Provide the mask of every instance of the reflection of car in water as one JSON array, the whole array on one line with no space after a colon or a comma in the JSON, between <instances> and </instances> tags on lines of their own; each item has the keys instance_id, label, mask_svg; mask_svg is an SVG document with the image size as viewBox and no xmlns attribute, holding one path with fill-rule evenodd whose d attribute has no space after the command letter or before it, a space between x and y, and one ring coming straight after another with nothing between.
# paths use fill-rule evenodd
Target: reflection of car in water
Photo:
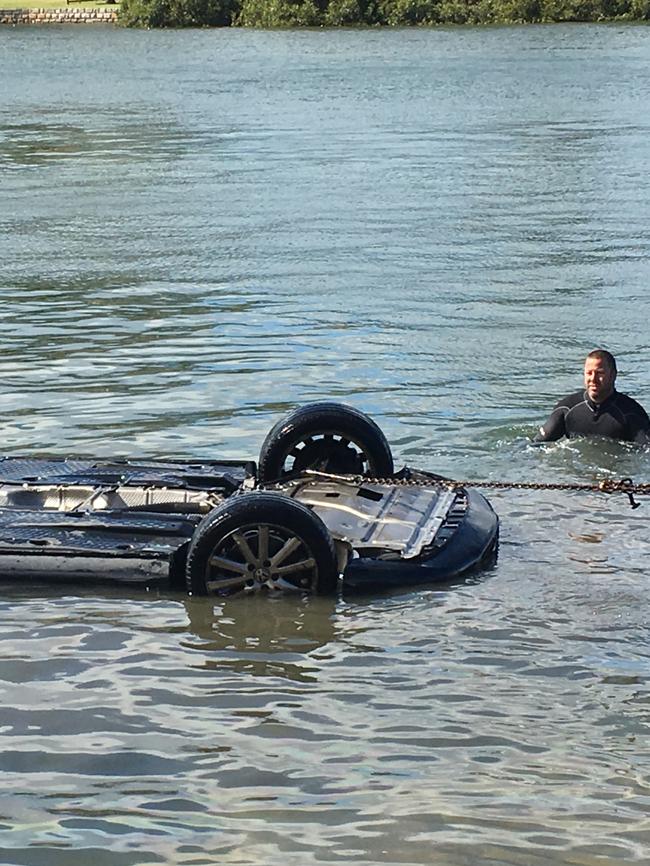
<instances>
[{"instance_id":1,"label":"reflection of car in water","mask_svg":"<svg viewBox=\"0 0 650 866\"><path fill-rule=\"evenodd\" d=\"M183 603L188 619L187 633L182 638L183 647L200 652L195 663L208 669L231 670L238 673L260 677L271 677L307 683L317 680L323 658L329 658L329 650L322 657L319 651L336 643L341 636L341 619L335 615L336 598L305 596L298 600L285 594L277 593L271 598L265 593L252 593L248 595L221 598L216 602L205 598L185 597Z\"/></svg>"},{"instance_id":2,"label":"reflection of car in water","mask_svg":"<svg viewBox=\"0 0 650 866\"><path fill-rule=\"evenodd\" d=\"M126 584L184 586L193 594L226 595L263 589L335 593L342 575L343 587L370 589L450 579L484 563L497 552L498 520L487 500L475 491L454 487L438 476L405 467L395 473L391 451L382 432L370 418L353 408L334 403L314 403L297 409L274 426L263 443L258 465L247 461L127 460L104 461L84 459L7 457L0 461L0 573L7 577L50 579L85 582L116 581Z\"/></svg>"}]
</instances>

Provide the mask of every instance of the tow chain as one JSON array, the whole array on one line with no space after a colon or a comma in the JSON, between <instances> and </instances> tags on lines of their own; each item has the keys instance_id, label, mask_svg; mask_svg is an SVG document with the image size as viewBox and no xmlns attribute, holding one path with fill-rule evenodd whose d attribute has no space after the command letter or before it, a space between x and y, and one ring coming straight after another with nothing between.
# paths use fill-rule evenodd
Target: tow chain
<instances>
[{"instance_id":1,"label":"tow chain","mask_svg":"<svg viewBox=\"0 0 650 866\"><path fill-rule=\"evenodd\" d=\"M470 487L490 489L539 490L598 492L609 494L622 493L627 496L632 510L637 508L642 504L635 500L634 495L650 495L650 483L637 484L629 477L617 480L607 479L592 483L556 483L471 480L457 480L440 477L397 478L393 477L353 476L339 476L307 469L307 474L330 478L334 478L360 484L368 483L398 486L439 487L443 486L453 490Z\"/></svg>"},{"instance_id":2,"label":"tow chain","mask_svg":"<svg viewBox=\"0 0 650 866\"><path fill-rule=\"evenodd\" d=\"M650 494L650 484L635 484L631 478L627 477L618 480L606 479L593 483L557 483L515 482L481 481L474 480L466 481L453 481L449 483L453 490L459 487L476 487L496 489L544 490L551 490L600 492L608 494L622 493L627 496L632 509L638 508L641 504L634 499L634 495L645 495Z\"/></svg>"}]
</instances>

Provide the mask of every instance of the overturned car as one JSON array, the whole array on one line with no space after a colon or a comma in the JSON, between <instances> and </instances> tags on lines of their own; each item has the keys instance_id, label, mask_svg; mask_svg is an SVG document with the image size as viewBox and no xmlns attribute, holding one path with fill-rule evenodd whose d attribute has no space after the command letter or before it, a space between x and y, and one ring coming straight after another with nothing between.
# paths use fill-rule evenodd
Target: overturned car
<instances>
[{"instance_id":1,"label":"overturned car","mask_svg":"<svg viewBox=\"0 0 650 866\"><path fill-rule=\"evenodd\" d=\"M261 590L333 593L339 588L371 590L448 580L489 562L497 554L498 519L487 500L474 490L457 487L443 477L405 467L395 473L390 448L378 425L357 409L337 403L311 403L294 411L274 425L263 443L257 464L250 461L154 460L4 457L0 462L0 575L7 578L90 583L110 581L141 586L162 585L200 595L224 595Z\"/></svg>"}]
</instances>

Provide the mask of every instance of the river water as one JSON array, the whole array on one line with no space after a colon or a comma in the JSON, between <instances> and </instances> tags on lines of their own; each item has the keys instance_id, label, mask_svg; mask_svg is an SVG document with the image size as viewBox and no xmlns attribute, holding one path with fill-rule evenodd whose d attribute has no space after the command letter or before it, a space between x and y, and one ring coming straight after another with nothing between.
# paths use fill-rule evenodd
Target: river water
<instances>
[{"instance_id":1,"label":"river water","mask_svg":"<svg viewBox=\"0 0 650 866\"><path fill-rule=\"evenodd\" d=\"M618 355L621 389L650 405L650 30L645 26L571 26L521 28L275 32L233 31L131 32L110 28L8 28L0 31L0 392L4 452L252 457L277 416L306 400L333 398L357 405L381 423L400 462L460 477L558 482L627 476L649 481L650 455L616 443L565 443L534 449L527 442L559 396L579 387L583 354L601 343ZM498 566L462 582L365 597L201 600L168 593L3 584L0 600L0 863L30 866L135 866L139 864L377 864L608 866L650 862L650 671L648 589L650 500L633 512L623 496L504 490L490 497L503 522Z\"/></svg>"}]
</instances>

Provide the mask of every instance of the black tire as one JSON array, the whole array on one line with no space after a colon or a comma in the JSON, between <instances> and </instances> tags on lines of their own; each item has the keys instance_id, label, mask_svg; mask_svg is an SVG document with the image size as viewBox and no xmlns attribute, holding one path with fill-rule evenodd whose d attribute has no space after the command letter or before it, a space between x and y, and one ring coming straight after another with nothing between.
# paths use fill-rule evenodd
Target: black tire
<instances>
[{"instance_id":1,"label":"black tire","mask_svg":"<svg viewBox=\"0 0 650 866\"><path fill-rule=\"evenodd\" d=\"M370 475L380 477L392 476L394 469L392 454L386 438L376 423L361 411L343 404L324 402L308 404L301 407L282 419L271 429L261 448L258 467L258 480L262 483L274 481L310 468L335 474Z\"/></svg>"},{"instance_id":2,"label":"black tire","mask_svg":"<svg viewBox=\"0 0 650 866\"><path fill-rule=\"evenodd\" d=\"M239 592L252 592L262 588L297 590L303 592L330 593L335 591L338 579L337 557L331 535L321 519L302 504L278 493L252 492L228 500L205 517L197 527L189 547L186 565L187 590L196 595L229 595Z\"/></svg>"}]
</instances>

